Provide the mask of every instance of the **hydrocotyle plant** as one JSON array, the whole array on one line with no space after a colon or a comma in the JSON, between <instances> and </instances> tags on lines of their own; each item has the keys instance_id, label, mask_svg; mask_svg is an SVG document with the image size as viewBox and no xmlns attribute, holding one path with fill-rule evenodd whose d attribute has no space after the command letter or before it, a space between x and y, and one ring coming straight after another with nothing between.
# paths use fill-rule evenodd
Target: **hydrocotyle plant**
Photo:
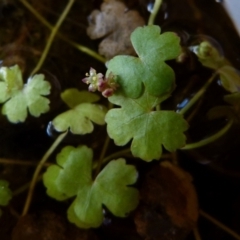
<instances>
[{"instance_id":1,"label":"hydrocotyle plant","mask_svg":"<svg viewBox=\"0 0 240 240\"><path fill-rule=\"evenodd\" d=\"M105 76L92 68L82 81L89 85L89 92L73 88L64 90L61 94L62 101L68 106L68 110L54 117L50 124L56 131L61 133L41 160L34 174L24 209L23 215L27 214L31 199L32 193L40 172L45 162L63 139L69 132L83 136L90 133L95 134L94 130L95 124L102 126L106 125L106 131L102 135L100 140L103 145L100 153L94 154L94 148L87 147L85 143L78 146L65 145L56 158L56 163L49 166L43 176L43 181L49 196L59 201L71 200L72 202L67 211L69 221L81 228L99 227L103 222L106 209L118 217L126 217L139 205L139 191L136 186L139 174L136 166L130 165L128 159L129 155L136 160L148 162L161 159L164 152L173 152L179 149L185 150L203 146L219 138L227 132L234 121L229 117L227 125L213 136L193 144L186 144L187 140L185 133L188 129L189 125L184 116L202 96L210 84L215 80L218 74L221 79L221 85L232 94L224 96L224 100L230 104L227 110L239 114L239 90L240 83L238 74L228 61L208 42L203 42L191 49L196 55L202 65L213 70L213 75L207 82L187 104L184 108L177 112L172 109L164 109L164 101L172 96L176 87L174 71L166 61L175 60L183 52L178 35L172 32L161 33L161 27L152 25L153 21L151 17L150 25L137 28L131 35L131 42L138 56L116 56L107 63L107 71ZM0 67L0 101L3 105L2 112L13 123L26 121L28 111L35 117L48 111L50 101L46 97L50 92L50 85L45 79L44 74L36 74L40 68L49 49L49 43L42 59L33 71L26 84L23 83L21 70L18 66ZM0 181L0 205L6 205L11 197L6 181ZM50 43L56 34L60 24L63 20L71 6L72 0L51 33ZM106 157L106 153L111 139L114 141L116 150ZM99 91L105 99L101 99L94 91ZM129 143L130 147L125 149L119 148ZM217 116L212 109L212 117ZM45 20L45 26L51 27ZM106 106L106 97L110 103ZM4 189L1 193L1 183ZM60 38L67 39L60 34Z\"/></svg>"}]
</instances>

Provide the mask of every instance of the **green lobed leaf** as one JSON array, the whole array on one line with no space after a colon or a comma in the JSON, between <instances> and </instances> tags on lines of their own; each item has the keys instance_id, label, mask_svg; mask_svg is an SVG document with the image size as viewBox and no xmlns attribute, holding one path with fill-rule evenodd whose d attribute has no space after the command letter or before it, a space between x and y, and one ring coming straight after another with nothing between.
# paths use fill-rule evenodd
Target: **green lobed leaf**
<instances>
[{"instance_id":1,"label":"green lobed leaf","mask_svg":"<svg viewBox=\"0 0 240 240\"><path fill-rule=\"evenodd\" d=\"M77 148L66 146L57 157L57 165L50 166L44 174L43 179L44 183L47 188L47 193L52 197L58 200L63 200L75 196L77 196L68 210L68 216L69 220L78 226L84 228L96 227L100 226L103 220L103 205L107 207L113 214L119 217L125 217L127 213L135 209L138 203L138 192L134 187L128 187L136 182L138 174L134 166L126 165L125 159L114 160L107 164L103 170L98 175L94 181L92 179L92 160L93 154L91 149L85 146L80 146Z\"/></svg>"},{"instance_id":2,"label":"green lobed leaf","mask_svg":"<svg viewBox=\"0 0 240 240\"><path fill-rule=\"evenodd\" d=\"M87 91L78 91L78 90L74 88L70 88L70 89L65 90L61 95L62 100L70 107L68 108L73 108L82 103L89 103L96 102L100 99L99 95L97 95L91 92Z\"/></svg>"},{"instance_id":3,"label":"green lobed leaf","mask_svg":"<svg viewBox=\"0 0 240 240\"><path fill-rule=\"evenodd\" d=\"M147 92L145 91L141 97L137 99L132 99L116 94L108 99L109 101L121 107L121 108L108 110L105 120L107 124L107 130L109 135L114 141L116 145L122 146L128 143L132 138L131 150L133 155L147 161L160 158L162 153L162 145L169 151L173 151L184 146L186 139L183 133L188 127L187 122L183 119L182 115L176 113L172 111L155 111L154 109L163 99L152 96Z\"/></svg>"},{"instance_id":4,"label":"green lobed leaf","mask_svg":"<svg viewBox=\"0 0 240 240\"><path fill-rule=\"evenodd\" d=\"M131 40L134 48L139 57L125 56L117 56L109 61L107 75L111 72L116 76L116 80L119 84L123 93L127 96L133 98L137 98L143 93L143 82L149 94L157 97L161 97L164 95L169 95L175 87L175 74L171 67L164 62L176 58L181 52L181 48L179 42L180 41L176 34L169 32L164 33L160 35L160 26L150 25L152 26L138 27L131 35Z\"/></svg>"},{"instance_id":5,"label":"green lobed leaf","mask_svg":"<svg viewBox=\"0 0 240 240\"><path fill-rule=\"evenodd\" d=\"M17 93L9 100L4 104L2 110L2 114L6 115L7 116L9 121L13 123L22 122L24 122L27 117L27 105L26 100L23 93L20 91Z\"/></svg>"},{"instance_id":6,"label":"green lobed leaf","mask_svg":"<svg viewBox=\"0 0 240 240\"><path fill-rule=\"evenodd\" d=\"M2 109L2 113L8 117L9 121L15 123L20 122L24 122L27 117L28 111L29 109L30 114L35 117L39 117L42 113L46 113L49 109L49 105L50 101L46 98L44 96L49 94L51 86L48 82L44 80L44 74L37 74L27 80L29 81L23 86L22 75L20 68L16 65L9 68L4 67L0 68L0 101L1 103L5 102Z\"/></svg>"},{"instance_id":7,"label":"green lobed leaf","mask_svg":"<svg viewBox=\"0 0 240 240\"><path fill-rule=\"evenodd\" d=\"M9 99L15 92L20 90L23 86L22 74L20 69L18 65L14 65L16 66L8 67L1 67L0 70L0 103L2 103Z\"/></svg>"},{"instance_id":8,"label":"green lobed leaf","mask_svg":"<svg viewBox=\"0 0 240 240\"><path fill-rule=\"evenodd\" d=\"M75 196L77 192L80 185L91 184L91 171L92 169L91 164L91 160L93 156L92 150L84 146L79 147L75 148L71 146L66 146L68 147L63 148L61 152L57 156L57 165L53 165L48 168L46 173L44 174L43 179L45 186L47 186L47 194L52 197L58 200L64 200L71 197ZM82 172L82 175L79 174Z\"/></svg>"},{"instance_id":9,"label":"green lobed leaf","mask_svg":"<svg viewBox=\"0 0 240 240\"><path fill-rule=\"evenodd\" d=\"M40 114L45 113L49 111L49 105L50 101L46 98L42 96L50 95L50 90L51 86L50 86L49 82L45 81L44 78L45 76L42 74L37 74L28 80L28 81L23 91L25 93L26 103L27 101L27 106L31 115L37 117L41 116L40 115Z\"/></svg>"},{"instance_id":10,"label":"green lobed leaf","mask_svg":"<svg viewBox=\"0 0 240 240\"><path fill-rule=\"evenodd\" d=\"M93 132L94 126L92 122L93 122L100 125L104 125L105 124L105 120L104 120L107 109L103 105L88 103L82 103L71 109L61 114L54 118L52 122L55 129L60 132L66 131L66 130L70 129L71 132L75 134L84 134Z\"/></svg>"}]
</instances>

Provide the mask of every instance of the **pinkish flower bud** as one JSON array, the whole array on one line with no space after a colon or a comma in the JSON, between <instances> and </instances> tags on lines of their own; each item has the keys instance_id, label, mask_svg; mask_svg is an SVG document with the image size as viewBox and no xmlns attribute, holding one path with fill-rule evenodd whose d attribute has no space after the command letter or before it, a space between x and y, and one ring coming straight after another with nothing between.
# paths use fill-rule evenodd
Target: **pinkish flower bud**
<instances>
[{"instance_id":1,"label":"pinkish flower bud","mask_svg":"<svg viewBox=\"0 0 240 240\"><path fill-rule=\"evenodd\" d=\"M101 92L105 90L103 89L106 89L108 85L107 84L106 80L104 79L105 80L101 79L103 80L98 81L98 91L100 91Z\"/></svg>"},{"instance_id":2,"label":"pinkish flower bud","mask_svg":"<svg viewBox=\"0 0 240 240\"><path fill-rule=\"evenodd\" d=\"M105 89L102 93L103 96L107 98L113 95L114 91L114 90L110 88L106 88L108 89Z\"/></svg>"}]
</instances>

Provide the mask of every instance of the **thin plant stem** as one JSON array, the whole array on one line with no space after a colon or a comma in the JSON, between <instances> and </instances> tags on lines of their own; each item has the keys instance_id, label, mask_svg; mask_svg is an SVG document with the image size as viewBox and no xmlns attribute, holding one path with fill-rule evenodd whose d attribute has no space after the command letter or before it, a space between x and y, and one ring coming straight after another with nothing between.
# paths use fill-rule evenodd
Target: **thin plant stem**
<instances>
[{"instance_id":1,"label":"thin plant stem","mask_svg":"<svg viewBox=\"0 0 240 240\"><path fill-rule=\"evenodd\" d=\"M104 164L114 159L121 157L130 153L131 153L131 149L129 148L125 149L124 149L114 153L110 155L103 159L102 164ZM172 155L170 154L163 154L161 157L161 159L171 159L172 157ZM94 162L93 166L93 170L97 168L98 166L98 162Z\"/></svg>"},{"instance_id":2,"label":"thin plant stem","mask_svg":"<svg viewBox=\"0 0 240 240\"><path fill-rule=\"evenodd\" d=\"M100 157L98 161L97 169L96 170L96 175L94 176L97 176L100 171L101 167L103 163L104 158L108 147L109 145L110 139L108 135L107 136L105 140L103 148L101 152ZM108 108L109 110L113 108L113 105L110 101L108 104Z\"/></svg>"},{"instance_id":3,"label":"thin plant stem","mask_svg":"<svg viewBox=\"0 0 240 240\"><path fill-rule=\"evenodd\" d=\"M31 183L32 182L27 182L27 183L23 185L17 189L13 191L12 196L16 196L22 193L28 189ZM36 183L40 181L41 181L43 176L41 175L37 177Z\"/></svg>"},{"instance_id":4,"label":"thin plant stem","mask_svg":"<svg viewBox=\"0 0 240 240\"><path fill-rule=\"evenodd\" d=\"M103 148L101 152L100 157L97 164L96 173L95 175L97 176L101 169L101 167L103 163L104 158L108 147L109 145L110 139L108 135L105 140Z\"/></svg>"},{"instance_id":5,"label":"thin plant stem","mask_svg":"<svg viewBox=\"0 0 240 240\"><path fill-rule=\"evenodd\" d=\"M161 4L162 4L162 0L155 0L154 6L149 18L148 23L148 25L153 25L156 17L160 8Z\"/></svg>"},{"instance_id":6,"label":"thin plant stem","mask_svg":"<svg viewBox=\"0 0 240 240\"><path fill-rule=\"evenodd\" d=\"M105 61L107 60L96 52L88 48L87 47L70 40L62 34L59 31L56 35L64 41L78 50L90 56L103 63L107 62ZM25 7L39 20L42 24L52 31L54 27L40 14L25 0L20 0Z\"/></svg>"},{"instance_id":7,"label":"thin plant stem","mask_svg":"<svg viewBox=\"0 0 240 240\"><path fill-rule=\"evenodd\" d=\"M36 162L32 161L26 161L14 159L6 159L0 158L0 162L1 164L16 165L32 166L34 166L38 165L38 162L34 161ZM51 163L46 163L43 165L47 167L51 165Z\"/></svg>"},{"instance_id":8,"label":"thin plant stem","mask_svg":"<svg viewBox=\"0 0 240 240\"><path fill-rule=\"evenodd\" d=\"M27 3L29 2L25 0L18 0L35 16L35 17L47 27L51 30L54 28L48 21L45 21L47 20L33 8L31 4Z\"/></svg>"},{"instance_id":9,"label":"thin plant stem","mask_svg":"<svg viewBox=\"0 0 240 240\"><path fill-rule=\"evenodd\" d=\"M233 123L233 120L230 120L222 129L215 134L207 138L197 142L189 144L187 144L182 148L180 149L185 150L189 150L197 148L202 147L215 141L224 135L229 130Z\"/></svg>"},{"instance_id":10,"label":"thin plant stem","mask_svg":"<svg viewBox=\"0 0 240 240\"><path fill-rule=\"evenodd\" d=\"M202 240L198 229L196 226L193 230L193 235L194 233L195 240Z\"/></svg>"},{"instance_id":11,"label":"thin plant stem","mask_svg":"<svg viewBox=\"0 0 240 240\"><path fill-rule=\"evenodd\" d=\"M217 220L213 217L211 216L207 213L202 210L199 211L201 216L202 216L208 220L221 229L226 232L233 237L238 240L240 240L240 235L222 223Z\"/></svg>"},{"instance_id":12,"label":"thin plant stem","mask_svg":"<svg viewBox=\"0 0 240 240\"><path fill-rule=\"evenodd\" d=\"M96 177L100 171L101 167L103 163L106 152L109 145L110 139L108 135L107 136L105 140L103 148L101 152L99 160L98 160L96 169L95 176ZM108 104L108 108L109 110L113 108L113 104L109 101Z\"/></svg>"},{"instance_id":13,"label":"thin plant stem","mask_svg":"<svg viewBox=\"0 0 240 240\"><path fill-rule=\"evenodd\" d=\"M114 153L108 156L102 160L102 164L106 163L111 160L118 157L122 156L131 152L132 151L128 148L126 149L124 149L120 151ZM98 166L98 162L95 162L93 165L93 169L96 169Z\"/></svg>"},{"instance_id":14,"label":"thin plant stem","mask_svg":"<svg viewBox=\"0 0 240 240\"><path fill-rule=\"evenodd\" d=\"M60 35L60 38L69 44L74 47L78 50L88 55L105 64L106 63L106 59L94 51L90 49L85 46L81 45L70 40L64 36L62 35Z\"/></svg>"},{"instance_id":15,"label":"thin plant stem","mask_svg":"<svg viewBox=\"0 0 240 240\"><path fill-rule=\"evenodd\" d=\"M10 205L9 204L8 208L11 214L17 219L21 218L20 217L20 214Z\"/></svg>"},{"instance_id":16,"label":"thin plant stem","mask_svg":"<svg viewBox=\"0 0 240 240\"><path fill-rule=\"evenodd\" d=\"M56 140L54 142L47 152L45 153L43 157L40 161L34 173L29 189L26 201L25 200L25 205L22 214L22 216L26 215L28 211L32 198L35 186L40 172L44 164L56 148L61 142L67 134L69 132L63 132L65 133L60 134Z\"/></svg>"},{"instance_id":17,"label":"thin plant stem","mask_svg":"<svg viewBox=\"0 0 240 240\"><path fill-rule=\"evenodd\" d=\"M217 72L215 72L212 76L212 77L208 79L208 80L203 86L194 96L188 103L185 107L181 109L178 113L184 115L199 99L206 91L207 89L211 84L215 78L217 74Z\"/></svg>"},{"instance_id":18,"label":"thin plant stem","mask_svg":"<svg viewBox=\"0 0 240 240\"><path fill-rule=\"evenodd\" d=\"M46 58L51 46L56 35L60 27L70 10L72 6L75 1L76 0L69 0L68 4L67 5L62 13L55 26L52 30L46 45L42 54L40 60L39 60L37 65L32 72L31 75L33 75L37 72L39 71L39 70L42 66Z\"/></svg>"}]
</instances>

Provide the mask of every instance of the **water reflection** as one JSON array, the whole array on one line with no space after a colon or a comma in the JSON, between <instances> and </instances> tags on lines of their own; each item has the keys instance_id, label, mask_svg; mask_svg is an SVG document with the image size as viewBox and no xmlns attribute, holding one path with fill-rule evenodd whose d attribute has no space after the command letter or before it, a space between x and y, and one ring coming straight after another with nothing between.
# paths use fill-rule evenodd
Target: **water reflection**
<instances>
[{"instance_id":1,"label":"water reflection","mask_svg":"<svg viewBox=\"0 0 240 240\"><path fill-rule=\"evenodd\" d=\"M215 48L216 48L221 56L224 56L224 52L223 49L218 41L212 37L207 35L201 34L199 35L194 36L194 37L191 42L189 48L190 51L196 54L197 54L199 46L203 41L207 41L208 42Z\"/></svg>"},{"instance_id":2,"label":"water reflection","mask_svg":"<svg viewBox=\"0 0 240 240\"><path fill-rule=\"evenodd\" d=\"M185 98L181 103L177 104L177 111L175 112L178 112L187 105L190 99L189 98Z\"/></svg>"},{"instance_id":3,"label":"water reflection","mask_svg":"<svg viewBox=\"0 0 240 240\"><path fill-rule=\"evenodd\" d=\"M165 12L164 15L164 20L165 20L169 17L169 13L167 12Z\"/></svg>"},{"instance_id":4,"label":"water reflection","mask_svg":"<svg viewBox=\"0 0 240 240\"><path fill-rule=\"evenodd\" d=\"M48 136L51 137L55 137L56 133L53 125L52 122L49 122L48 126L47 124L47 128L46 131Z\"/></svg>"},{"instance_id":5,"label":"water reflection","mask_svg":"<svg viewBox=\"0 0 240 240\"><path fill-rule=\"evenodd\" d=\"M154 4L154 2L149 2L147 5L147 9L151 14L153 12Z\"/></svg>"}]
</instances>

